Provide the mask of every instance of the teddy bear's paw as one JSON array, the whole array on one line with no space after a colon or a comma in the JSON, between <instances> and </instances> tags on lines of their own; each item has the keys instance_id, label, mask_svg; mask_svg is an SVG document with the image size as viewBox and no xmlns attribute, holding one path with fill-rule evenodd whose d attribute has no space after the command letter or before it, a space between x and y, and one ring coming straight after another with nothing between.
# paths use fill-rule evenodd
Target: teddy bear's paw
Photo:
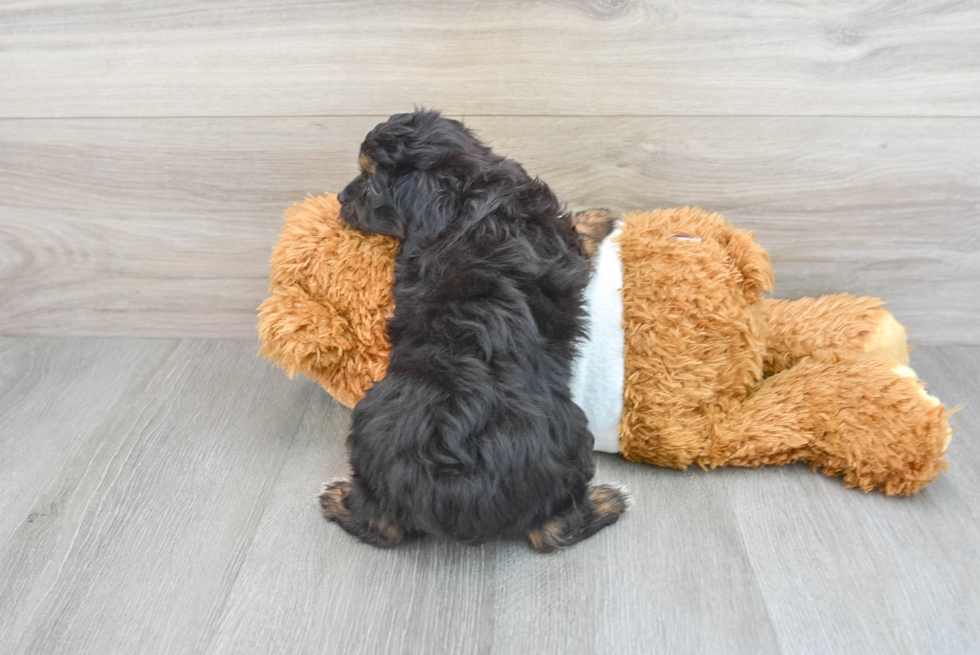
<instances>
[{"instance_id":1,"label":"teddy bear's paw","mask_svg":"<svg viewBox=\"0 0 980 655\"><path fill-rule=\"evenodd\" d=\"M932 405L937 406L941 404L941 401L927 392L924 386L918 382L918 377L914 370L906 365L898 365L892 368L892 371L902 377L913 381L920 395Z\"/></svg>"},{"instance_id":2,"label":"teddy bear's paw","mask_svg":"<svg viewBox=\"0 0 980 655\"><path fill-rule=\"evenodd\" d=\"M908 367L909 359L909 347L907 343L907 329L895 319L891 313L879 307L880 319L869 336L863 348L867 354L883 362L894 362L911 371Z\"/></svg>"},{"instance_id":3,"label":"teddy bear's paw","mask_svg":"<svg viewBox=\"0 0 980 655\"><path fill-rule=\"evenodd\" d=\"M915 387L920 396L933 407L937 407L942 405L942 401L928 393L924 385L919 381L918 377L913 369L906 365L897 365L892 370L898 375L909 380ZM942 445L943 452L947 451L952 435L952 430L947 423L945 429L944 441Z\"/></svg>"},{"instance_id":4,"label":"teddy bear's paw","mask_svg":"<svg viewBox=\"0 0 980 655\"><path fill-rule=\"evenodd\" d=\"M904 365L892 365L885 369L890 375L876 374L866 390L861 406L863 414L851 414L858 418L864 417L864 432L850 430L841 422L835 445L826 449L826 457L820 462L827 472L843 475L848 486L857 487L865 491L877 490L889 495L910 495L919 491L938 477L949 466L942 458L946 454L952 433L948 420L949 414L939 399L930 395L912 369Z\"/></svg>"}]
</instances>

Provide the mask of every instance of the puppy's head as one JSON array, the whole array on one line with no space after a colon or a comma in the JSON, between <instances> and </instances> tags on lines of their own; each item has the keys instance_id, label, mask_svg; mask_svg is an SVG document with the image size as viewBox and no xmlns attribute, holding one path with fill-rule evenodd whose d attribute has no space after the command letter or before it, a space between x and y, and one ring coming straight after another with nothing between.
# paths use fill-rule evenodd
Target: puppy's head
<instances>
[{"instance_id":1,"label":"puppy's head","mask_svg":"<svg viewBox=\"0 0 980 655\"><path fill-rule=\"evenodd\" d=\"M456 206L462 190L487 163L497 158L460 122L443 117L436 111L419 110L415 112L395 115L372 130L361 145L359 160L361 172L340 194L342 220L355 229L403 238L420 229L426 231L444 225Z\"/></svg>"}]
</instances>

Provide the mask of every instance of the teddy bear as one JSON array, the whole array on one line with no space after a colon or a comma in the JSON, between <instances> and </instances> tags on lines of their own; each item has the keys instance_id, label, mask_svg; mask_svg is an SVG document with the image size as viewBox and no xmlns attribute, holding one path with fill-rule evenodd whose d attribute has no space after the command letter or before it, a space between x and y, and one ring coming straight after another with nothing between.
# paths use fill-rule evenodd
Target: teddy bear
<instances>
[{"instance_id":1,"label":"teddy bear","mask_svg":"<svg viewBox=\"0 0 980 655\"><path fill-rule=\"evenodd\" d=\"M848 486L906 496L918 491L948 467L943 459L952 434L945 405L927 393L909 366L905 330L876 298L841 295L787 301L763 297L775 282L769 256L749 232L734 227L717 214L689 207L628 214L619 221L603 210L587 210L571 217L594 264L585 297L591 330L578 355L571 385L574 399L585 410L599 450L621 453L627 460L675 468L757 467L798 462L841 479ZM385 372L389 347L385 326L393 310L392 287L397 240L350 230L340 219L337 198L330 193L293 206L285 215L285 225L271 258L270 297L258 308L262 354L280 365L290 377L300 372L323 386L339 402L351 408Z\"/></svg>"}]
</instances>

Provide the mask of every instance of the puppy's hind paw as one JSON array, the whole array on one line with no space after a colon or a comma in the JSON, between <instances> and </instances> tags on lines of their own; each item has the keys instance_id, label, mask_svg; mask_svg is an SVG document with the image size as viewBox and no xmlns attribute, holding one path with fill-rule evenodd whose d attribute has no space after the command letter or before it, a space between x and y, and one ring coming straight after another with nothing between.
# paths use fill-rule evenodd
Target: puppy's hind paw
<instances>
[{"instance_id":1,"label":"puppy's hind paw","mask_svg":"<svg viewBox=\"0 0 980 655\"><path fill-rule=\"evenodd\" d=\"M346 522L350 515L349 510L346 505L345 501L348 495L351 491L351 483L347 480L337 480L323 485L319 498L321 508L324 518L331 521L342 522Z\"/></svg>"},{"instance_id":2,"label":"puppy's hind paw","mask_svg":"<svg viewBox=\"0 0 980 655\"><path fill-rule=\"evenodd\" d=\"M624 513L632 503L632 499L628 491L625 486L603 485L598 485L589 488L589 497L595 507L596 512L600 517L611 516L618 516Z\"/></svg>"}]
</instances>

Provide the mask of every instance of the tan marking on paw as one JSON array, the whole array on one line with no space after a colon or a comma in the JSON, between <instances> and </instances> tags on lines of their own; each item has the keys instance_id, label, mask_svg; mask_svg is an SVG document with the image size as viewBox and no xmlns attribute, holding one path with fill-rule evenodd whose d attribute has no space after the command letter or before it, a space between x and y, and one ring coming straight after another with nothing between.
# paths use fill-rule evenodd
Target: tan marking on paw
<instances>
[{"instance_id":1,"label":"tan marking on paw","mask_svg":"<svg viewBox=\"0 0 980 655\"><path fill-rule=\"evenodd\" d=\"M556 520L547 521L541 528L529 532L528 536L533 549L537 552L542 553L549 553L559 549L563 548L567 545L562 532L562 525Z\"/></svg>"},{"instance_id":2,"label":"tan marking on paw","mask_svg":"<svg viewBox=\"0 0 980 655\"><path fill-rule=\"evenodd\" d=\"M371 528L373 532L383 539L385 543L388 547L394 547L398 545L402 542L404 535L404 530L387 516L372 522Z\"/></svg>"},{"instance_id":3,"label":"tan marking on paw","mask_svg":"<svg viewBox=\"0 0 980 655\"><path fill-rule=\"evenodd\" d=\"M344 500L351 491L351 483L346 480L342 480L325 484L319 496L322 511L325 518L332 521L346 521L349 517L349 511L345 505Z\"/></svg>"},{"instance_id":4,"label":"tan marking on paw","mask_svg":"<svg viewBox=\"0 0 980 655\"><path fill-rule=\"evenodd\" d=\"M589 488L589 496L593 503L597 512L600 516L615 515L619 515L625 512L631 501L629 494L624 488L620 488L610 485L600 485Z\"/></svg>"},{"instance_id":5,"label":"tan marking on paw","mask_svg":"<svg viewBox=\"0 0 980 655\"><path fill-rule=\"evenodd\" d=\"M542 542L542 537L540 529L536 529L529 531L528 536L530 541L533 549L538 552L541 552Z\"/></svg>"}]
</instances>

